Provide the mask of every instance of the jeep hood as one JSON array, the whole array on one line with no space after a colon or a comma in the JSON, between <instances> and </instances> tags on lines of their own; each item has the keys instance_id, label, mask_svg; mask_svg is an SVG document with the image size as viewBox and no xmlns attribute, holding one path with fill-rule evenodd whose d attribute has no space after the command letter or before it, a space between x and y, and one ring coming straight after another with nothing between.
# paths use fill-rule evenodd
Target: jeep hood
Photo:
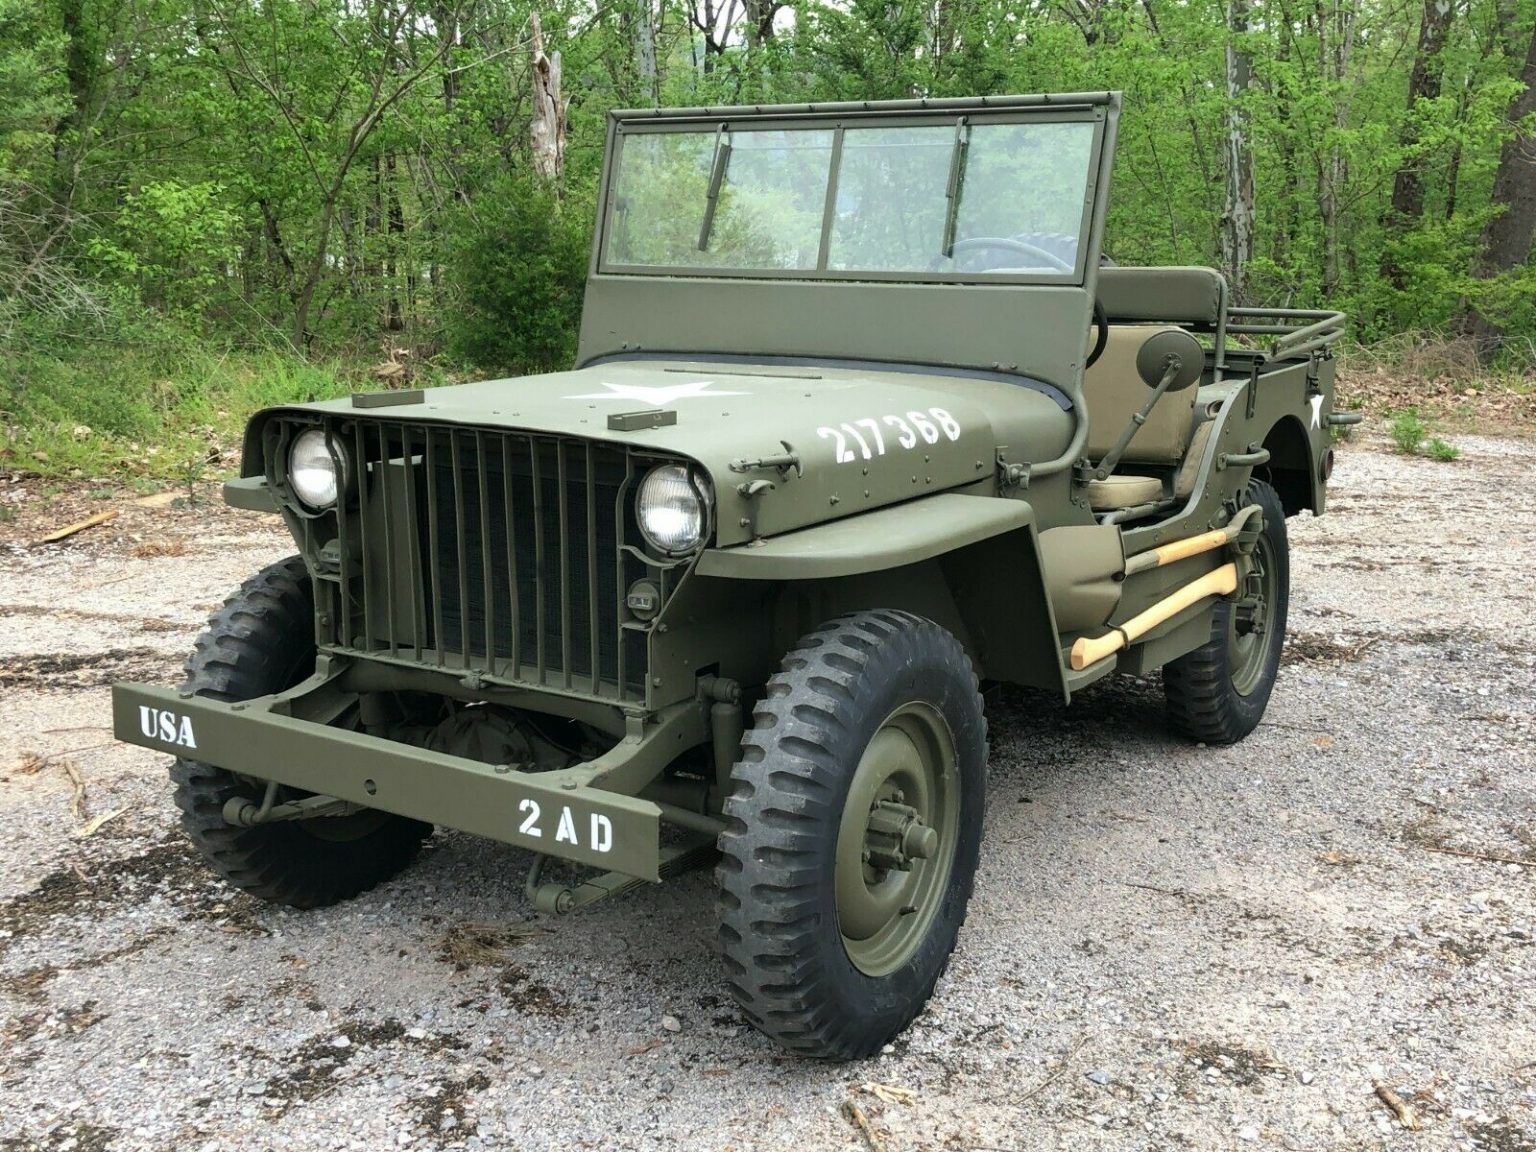
<instances>
[{"instance_id":1,"label":"jeep hood","mask_svg":"<svg viewBox=\"0 0 1536 1152\"><path fill-rule=\"evenodd\" d=\"M1072 420L1064 398L1047 386L986 375L839 366L812 367L705 363L681 359L607 362L572 371L430 389L422 402L358 408L350 398L262 411L252 420L246 439L245 475L261 474L260 428L276 414L305 411L383 420L514 429L624 444L691 459L708 471L718 497L716 544L727 546L987 479L993 473L998 448L1007 445L1009 461L1046 460L1061 453L1071 436ZM675 424L626 431L609 428L609 416L658 410L676 413ZM800 472L743 468L742 463L787 452L799 456ZM773 484L749 496L742 490L759 479Z\"/></svg>"}]
</instances>

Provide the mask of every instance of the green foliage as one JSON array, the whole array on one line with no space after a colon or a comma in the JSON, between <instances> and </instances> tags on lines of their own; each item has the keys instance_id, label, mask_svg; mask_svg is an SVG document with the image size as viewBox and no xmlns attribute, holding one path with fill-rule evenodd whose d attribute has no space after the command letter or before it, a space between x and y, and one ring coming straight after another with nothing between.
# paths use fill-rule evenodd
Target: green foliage
<instances>
[{"instance_id":1,"label":"green foliage","mask_svg":"<svg viewBox=\"0 0 1536 1152\"><path fill-rule=\"evenodd\" d=\"M52 141L52 130L68 110L69 102L60 63L64 39L50 23L47 5L38 0L0 0L0 193L38 175L37 166L46 160Z\"/></svg>"},{"instance_id":2,"label":"green foliage","mask_svg":"<svg viewBox=\"0 0 1536 1152\"><path fill-rule=\"evenodd\" d=\"M201 312L209 295L218 288L238 254L239 215L225 205L225 188L221 184L206 182L190 184L169 180L147 184L124 197L124 204L115 219L117 237L97 237L86 247L89 255L101 263L108 277L135 285L144 301L173 314Z\"/></svg>"},{"instance_id":3,"label":"green foliage","mask_svg":"<svg viewBox=\"0 0 1536 1152\"><path fill-rule=\"evenodd\" d=\"M488 371L526 373L568 367L574 355L590 241L590 202L560 203L551 190L535 180L506 178L494 183L454 217L450 225L449 270L453 304L444 317L444 331L450 354Z\"/></svg>"},{"instance_id":4,"label":"green foliage","mask_svg":"<svg viewBox=\"0 0 1536 1152\"><path fill-rule=\"evenodd\" d=\"M1424 454L1437 462L1451 462L1457 460L1461 454L1460 449L1438 437L1429 440L1424 449Z\"/></svg>"},{"instance_id":5,"label":"green foliage","mask_svg":"<svg viewBox=\"0 0 1536 1152\"><path fill-rule=\"evenodd\" d=\"M1414 455L1418 453L1428 434L1428 429L1416 409L1407 409L1393 415L1389 427L1391 437L1398 451L1406 455Z\"/></svg>"},{"instance_id":6,"label":"green foliage","mask_svg":"<svg viewBox=\"0 0 1536 1152\"><path fill-rule=\"evenodd\" d=\"M1405 455L1421 455L1440 462L1451 462L1461 457L1460 449L1438 436L1430 437L1431 430L1417 410L1411 408L1392 414L1389 432L1397 451Z\"/></svg>"},{"instance_id":7,"label":"green foliage","mask_svg":"<svg viewBox=\"0 0 1536 1152\"><path fill-rule=\"evenodd\" d=\"M0 375L0 466L27 469L51 476L111 479L115 483L166 479L186 484L189 476L230 472L236 463L224 453L239 443L246 418L259 407L340 396L360 386L339 362L307 362L288 350L220 347L172 323L150 319L81 333L39 323L12 335L7 371Z\"/></svg>"}]
</instances>

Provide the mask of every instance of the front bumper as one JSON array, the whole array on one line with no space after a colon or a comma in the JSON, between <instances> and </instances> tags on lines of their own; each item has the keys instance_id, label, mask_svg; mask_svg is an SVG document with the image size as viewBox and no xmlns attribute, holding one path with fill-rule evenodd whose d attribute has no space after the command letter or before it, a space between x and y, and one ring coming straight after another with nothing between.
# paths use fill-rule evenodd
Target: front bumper
<instances>
[{"instance_id":1,"label":"front bumper","mask_svg":"<svg viewBox=\"0 0 1536 1152\"><path fill-rule=\"evenodd\" d=\"M226 703L141 684L116 684L112 694L114 736L120 740L176 756L211 764L229 771L476 834L572 862L651 881L661 880L660 806L650 801L589 785L598 774L591 764L553 772L529 773L436 752L295 717L291 709L301 690L237 703ZM653 738L642 735L608 756L621 763L643 753Z\"/></svg>"}]
</instances>

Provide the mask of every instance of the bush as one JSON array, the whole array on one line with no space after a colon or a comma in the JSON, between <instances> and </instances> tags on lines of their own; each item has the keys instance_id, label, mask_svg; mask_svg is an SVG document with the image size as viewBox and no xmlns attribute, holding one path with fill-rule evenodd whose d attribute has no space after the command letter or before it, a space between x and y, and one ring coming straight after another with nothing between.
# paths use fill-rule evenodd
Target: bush
<instances>
[{"instance_id":1,"label":"bush","mask_svg":"<svg viewBox=\"0 0 1536 1152\"><path fill-rule=\"evenodd\" d=\"M575 355L590 241L591 204L584 202L561 203L547 186L530 178L503 178L461 209L450 225L447 276L452 295L444 320L445 341L452 356L493 372L528 373L568 367Z\"/></svg>"},{"instance_id":2,"label":"bush","mask_svg":"<svg viewBox=\"0 0 1536 1152\"><path fill-rule=\"evenodd\" d=\"M1408 455L1417 454L1428 434L1428 429L1415 409L1408 409L1397 413L1391 419L1390 434L1399 452Z\"/></svg>"},{"instance_id":3,"label":"bush","mask_svg":"<svg viewBox=\"0 0 1536 1152\"><path fill-rule=\"evenodd\" d=\"M1460 456L1460 449L1436 436L1425 445L1425 454L1435 461L1444 462L1456 461Z\"/></svg>"}]
</instances>

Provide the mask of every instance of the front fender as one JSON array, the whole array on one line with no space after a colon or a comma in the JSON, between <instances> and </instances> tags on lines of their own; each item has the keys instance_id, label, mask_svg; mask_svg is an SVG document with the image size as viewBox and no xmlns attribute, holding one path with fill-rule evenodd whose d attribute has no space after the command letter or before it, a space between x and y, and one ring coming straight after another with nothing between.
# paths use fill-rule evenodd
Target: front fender
<instances>
[{"instance_id":1,"label":"front fender","mask_svg":"<svg viewBox=\"0 0 1536 1152\"><path fill-rule=\"evenodd\" d=\"M800 580L833 578L883 571L929 560L1007 532L1033 525L1034 509L1023 500L945 493L832 521L744 545L703 552L696 569L702 576L748 580Z\"/></svg>"},{"instance_id":2,"label":"front fender","mask_svg":"<svg viewBox=\"0 0 1536 1152\"><path fill-rule=\"evenodd\" d=\"M708 551L701 556L694 573L733 607L712 613L742 635L745 620L779 620L781 625L763 640L772 661L805 630L841 613L872 608L894 608L922 614L951 629L966 644L980 677L1033 686L1069 695L1051 600L1047 591L1033 506L1023 500L945 493L800 530L750 545ZM684 645L687 623L672 637Z\"/></svg>"}]
</instances>

